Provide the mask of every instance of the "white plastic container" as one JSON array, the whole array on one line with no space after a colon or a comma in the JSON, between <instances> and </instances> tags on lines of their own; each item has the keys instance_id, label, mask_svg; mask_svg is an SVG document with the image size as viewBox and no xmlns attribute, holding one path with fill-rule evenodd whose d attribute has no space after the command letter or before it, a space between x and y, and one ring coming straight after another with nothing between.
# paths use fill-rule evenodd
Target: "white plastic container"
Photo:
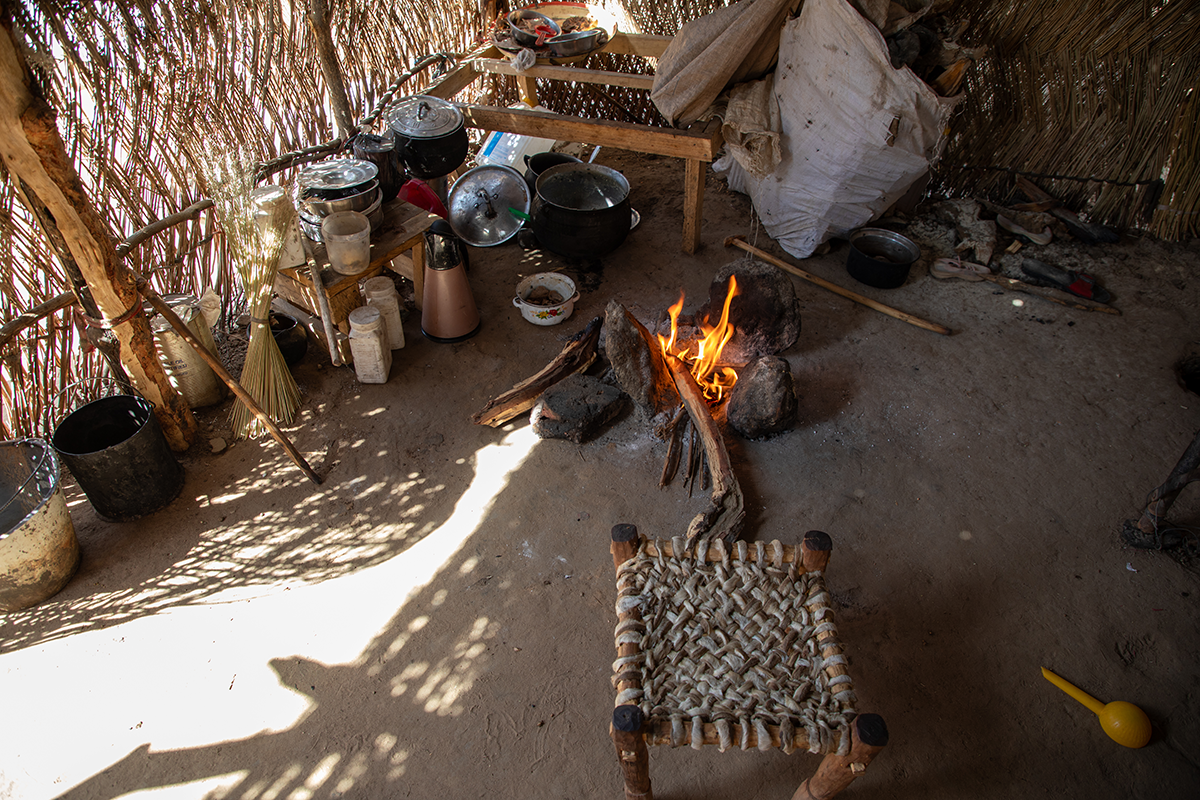
<instances>
[{"instance_id":1,"label":"white plastic container","mask_svg":"<svg viewBox=\"0 0 1200 800\"><path fill-rule=\"evenodd\" d=\"M500 165L512 167L521 172L525 169L525 156L548 151L554 146L556 140L495 131L487 134L475 159L477 165ZM509 108L531 109L526 103L519 103ZM539 111L549 111L540 105L532 109Z\"/></svg>"},{"instance_id":2,"label":"white plastic container","mask_svg":"<svg viewBox=\"0 0 1200 800\"><path fill-rule=\"evenodd\" d=\"M273 215L279 211L279 205L286 205L294 212L293 200L285 187L273 184L268 184L252 190L251 195L252 201L255 206L255 223L265 234ZM293 212L284 234L284 240L279 257L278 268L283 269L305 264L306 261L298 227L296 216Z\"/></svg>"},{"instance_id":3,"label":"white plastic container","mask_svg":"<svg viewBox=\"0 0 1200 800\"><path fill-rule=\"evenodd\" d=\"M321 225L321 231L331 266L338 273L348 275L357 275L368 270L370 265L370 239L371 227L368 217L360 212L346 211L331 214L323 218Z\"/></svg>"},{"instance_id":4,"label":"white plastic container","mask_svg":"<svg viewBox=\"0 0 1200 800\"><path fill-rule=\"evenodd\" d=\"M377 308L369 306L363 306L350 312L348 319L351 327L350 338L351 351L358 380L362 383L382 384L387 382L392 364L391 349L388 345L384 321Z\"/></svg>"},{"instance_id":5,"label":"white plastic container","mask_svg":"<svg viewBox=\"0 0 1200 800\"><path fill-rule=\"evenodd\" d=\"M364 280L363 292L367 305L377 309L383 319L387 334L387 341L391 350L404 348L405 343L400 306L400 299L392 279L386 276L380 276Z\"/></svg>"}]
</instances>

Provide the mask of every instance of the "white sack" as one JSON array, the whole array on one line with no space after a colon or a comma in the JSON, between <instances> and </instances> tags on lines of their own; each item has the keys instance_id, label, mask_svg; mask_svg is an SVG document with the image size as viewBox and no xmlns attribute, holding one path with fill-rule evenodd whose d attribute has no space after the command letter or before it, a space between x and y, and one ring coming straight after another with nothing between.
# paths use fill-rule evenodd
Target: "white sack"
<instances>
[{"instance_id":1,"label":"white sack","mask_svg":"<svg viewBox=\"0 0 1200 800\"><path fill-rule=\"evenodd\" d=\"M742 0L736 4L722 8L688 23L675 35L657 64L650 98L662 115L674 125L687 126L699 119L727 86L760 77L768 72L775 63L781 26L800 0Z\"/></svg>"},{"instance_id":2,"label":"white sack","mask_svg":"<svg viewBox=\"0 0 1200 800\"><path fill-rule=\"evenodd\" d=\"M774 174L758 179L734 163L728 172L729 187L749 194L768 233L791 255L804 259L831 236L842 237L885 212L940 155L949 117L959 98L941 98L907 68L896 70L890 66L885 40L877 29L844 0L806 0L800 17L783 27L774 87L782 122L782 159Z\"/></svg>"},{"instance_id":3,"label":"white sack","mask_svg":"<svg viewBox=\"0 0 1200 800\"><path fill-rule=\"evenodd\" d=\"M761 80L739 84L730 90L727 106L716 114L722 119L722 134L727 149L744 170L758 178L765 177L774 171L782 159L780 139L782 126L778 104L775 96L773 74Z\"/></svg>"}]
</instances>

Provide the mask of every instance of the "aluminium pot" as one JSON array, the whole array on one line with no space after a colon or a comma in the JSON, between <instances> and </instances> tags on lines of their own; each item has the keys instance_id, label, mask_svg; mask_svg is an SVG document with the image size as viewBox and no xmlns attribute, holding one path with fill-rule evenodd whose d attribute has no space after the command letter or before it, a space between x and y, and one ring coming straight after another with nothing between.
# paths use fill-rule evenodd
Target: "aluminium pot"
<instances>
[{"instance_id":1,"label":"aluminium pot","mask_svg":"<svg viewBox=\"0 0 1200 800\"><path fill-rule=\"evenodd\" d=\"M548 168L538 178L536 184L537 196L533 204L532 227L540 245L546 249L569 258L600 257L613 251L625 241L631 227L632 217L629 201L629 183L620 172L605 166L587 163L568 163Z\"/></svg>"},{"instance_id":2,"label":"aluminium pot","mask_svg":"<svg viewBox=\"0 0 1200 800\"><path fill-rule=\"evenodd\" d=\"M404 99L388 113L388 124L393 132L396 152L410 176L424 180L441 177L453 172L465 161L469 147L464 118L460 110L450 102L430 96L418 95Z\"/></svg>"}]
</instances>

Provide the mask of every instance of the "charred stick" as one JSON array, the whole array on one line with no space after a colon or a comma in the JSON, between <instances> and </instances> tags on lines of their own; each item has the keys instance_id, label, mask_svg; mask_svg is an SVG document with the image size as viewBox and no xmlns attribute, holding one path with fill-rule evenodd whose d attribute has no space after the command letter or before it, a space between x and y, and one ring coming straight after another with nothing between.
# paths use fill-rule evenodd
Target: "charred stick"
<instances>
[{"instance_id":1,"label":"charred stick","mask_svg":"<svg viewBox=\"0 0 1200 800\"><path fill-rule=\"evenodd\" d=\"M686 426L686 411L681 405L670 422L664 427L663 434L668 441L668 449L659 484L660 489L668 485L674 478L678 471L681 456L683 431Z\"/></svg>"}]
</instances>

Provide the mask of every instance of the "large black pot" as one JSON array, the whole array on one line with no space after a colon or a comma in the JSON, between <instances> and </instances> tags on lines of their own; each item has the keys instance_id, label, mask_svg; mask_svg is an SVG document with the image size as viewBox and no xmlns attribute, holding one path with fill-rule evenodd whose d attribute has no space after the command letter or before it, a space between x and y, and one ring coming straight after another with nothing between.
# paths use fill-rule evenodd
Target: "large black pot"
<instances>
[{"instance_id":1,"label":"large black pot","mask_svg":"<svg viewBox=\"0 0 1200 800\"><path fill-rule=\"evenodd\" d=\"M532 218L532 226L540 245L546 249L569 258L599 257L610 253L622 244L629 233L631 222L628 182L620 172L605 166L586 163L569 163L547 168L537 179Z\"/></svg>"},{"instance_id":2,"label":"large black pot","mask_svg":"<svg viewBox=\"0 0 1200 800\"><path fill-rule=\"evenodd\" d=\"M435 97L419 95L405 99L389 112L388 121L394 135L396 152L411 176L423 180L445 176L456 169L465 161L469 146L463 115L453 104Z\"/></svg>"}]
</instances>

